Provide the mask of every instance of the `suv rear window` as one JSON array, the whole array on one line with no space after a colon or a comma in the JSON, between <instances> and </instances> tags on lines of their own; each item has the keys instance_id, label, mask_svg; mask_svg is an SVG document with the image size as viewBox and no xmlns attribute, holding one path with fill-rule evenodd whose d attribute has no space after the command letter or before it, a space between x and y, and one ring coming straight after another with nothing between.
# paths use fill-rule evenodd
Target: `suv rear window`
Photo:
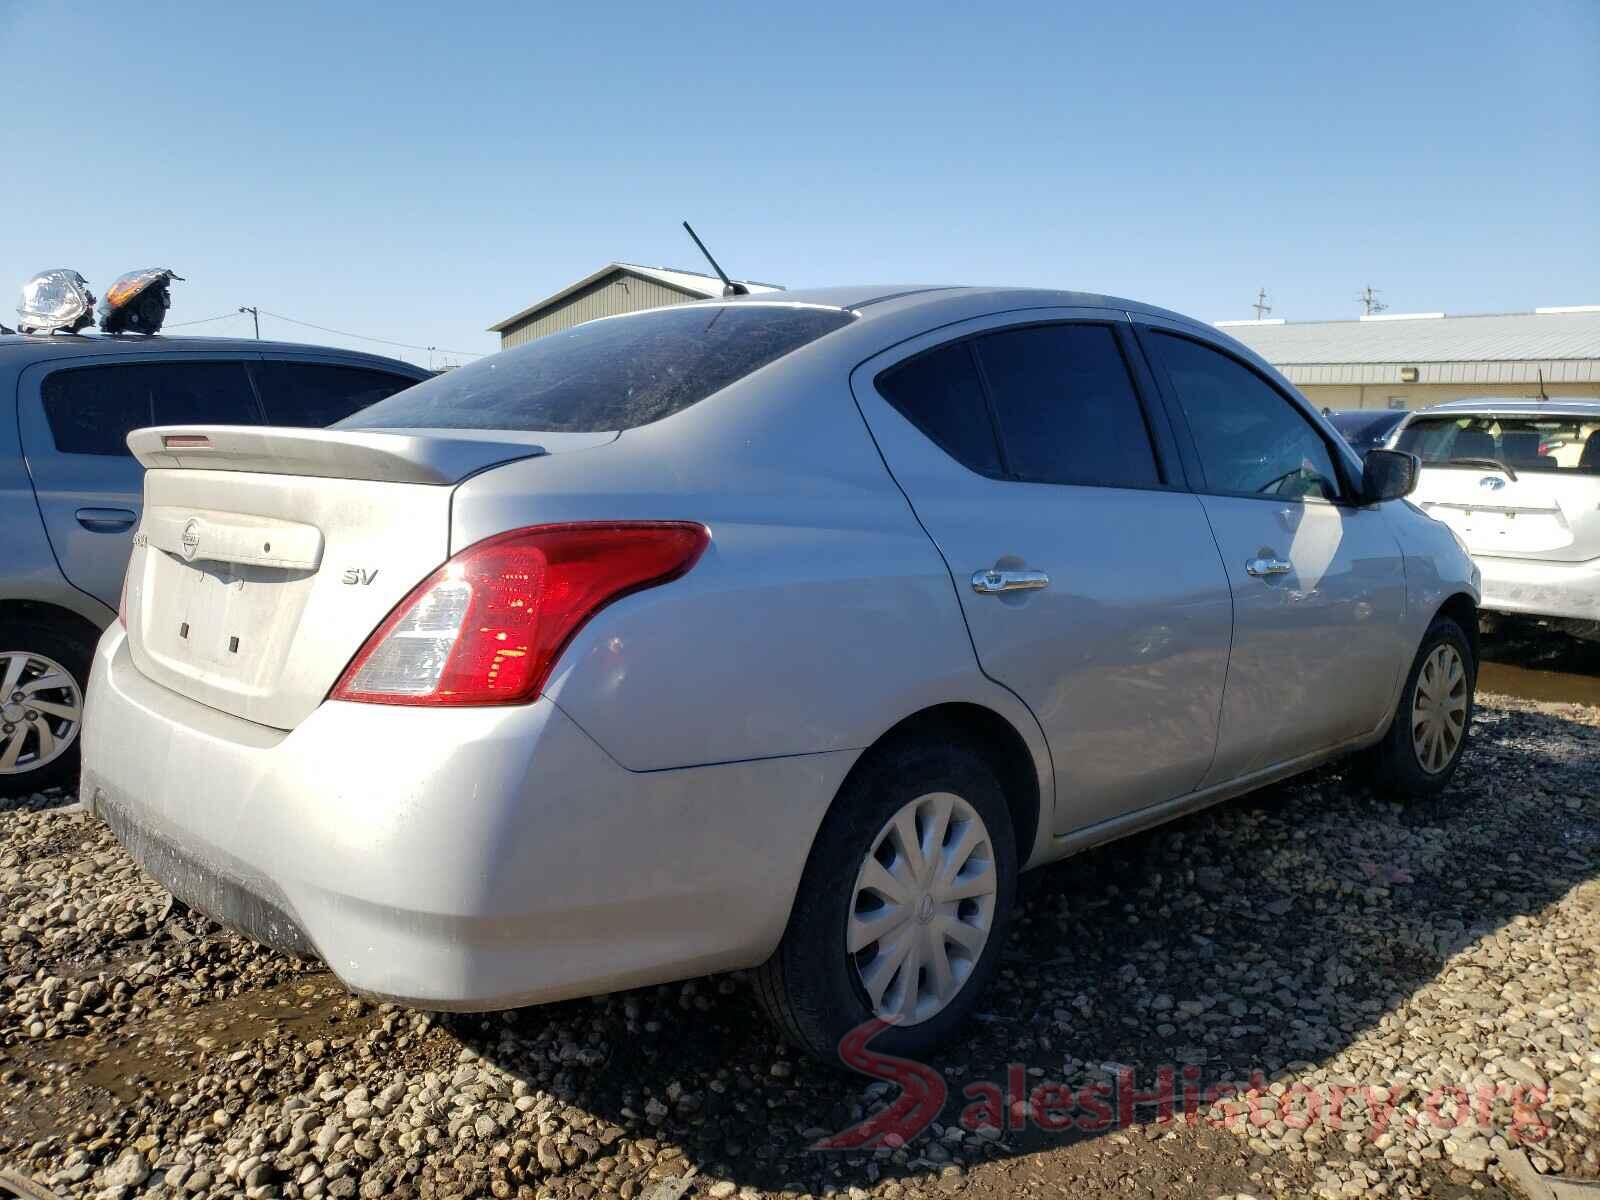
<instances>
[{"instance_id":1,"label":"suv rear window","mask_svg":"<svg viewBox=\"0 0 1600 1200\"><path fill-rule=\"evenodd\" d=\"M1532 417L1476 415L1425 417L1416 419L1401 432L1396 448L1416 454L1427 464L1437 466L1479 467L1493 462L1519 471L1576 472L1600 475L1600 418L1553 415Z\"/></svg>"},{"instance_id":2,"label":"suv rear window","mask_svg":"<svg viewBox=\"0 0 1600 1200\"><path fill-rule=\"evenodd\" d=\"M64 453L115 456L129 455L125 437L132 429L161 424L261 424L254 393L242 362L191 361L129 364L109 364L57 370L41 382L41 400L57 451Z\"/></svg>"},{"instance_id":3,"label":"suv rear window","mask_svg":"<svg viewBox=\"0 0 1600 1200\"><path fill-rule=\"evenodd\" d=\"M843 310L768 303L731 304L666 308L589 322L483 359L407 389L337 424L342 429L457 428L560 432L621 431L648 424L681 411L806 344L851 322L853 315Z\"/></svg>"}]
</instances>

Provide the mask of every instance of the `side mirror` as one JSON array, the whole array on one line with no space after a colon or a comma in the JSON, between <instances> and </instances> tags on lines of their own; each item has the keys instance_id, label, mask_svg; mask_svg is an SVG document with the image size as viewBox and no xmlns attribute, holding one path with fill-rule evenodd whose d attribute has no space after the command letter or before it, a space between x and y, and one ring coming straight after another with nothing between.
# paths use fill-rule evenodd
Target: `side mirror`
<instances>
[{"instance_id":1,"label":"side mirror","mask_svg":"<svg viewBox=\"0 0 1600 1200\"><path fill-rule=\"evenodd\" d=\"M1375 449L1368 452L1363 460L1362 501L1371 504L1406 497L1416 488L1422 463L1417 455L1397 450Z\"/></svg>"}]
</instances>

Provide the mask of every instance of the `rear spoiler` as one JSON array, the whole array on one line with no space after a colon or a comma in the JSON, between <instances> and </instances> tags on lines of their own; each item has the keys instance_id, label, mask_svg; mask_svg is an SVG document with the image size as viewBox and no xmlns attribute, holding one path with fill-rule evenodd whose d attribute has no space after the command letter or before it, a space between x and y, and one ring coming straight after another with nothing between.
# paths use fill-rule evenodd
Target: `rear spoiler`
<instances>
[{"instance_id":1,"label":"rear spoiler","mask_svg":"<svg viewBox=\"0 0 1600 1200\"><path fill-rule=\"evenodd\" d=\"M128 433L127 443L136 458L147 469L176 468L243 472L440 485L451 485L486 468L511 461L546 455L548 435L529 435L525 442L517 434L498 431L484 435L465 430L375 432L277 427L196 425L143 428ZM593 442L611 441L616 434L590 435Z\"/></svg>"}]
</instances>

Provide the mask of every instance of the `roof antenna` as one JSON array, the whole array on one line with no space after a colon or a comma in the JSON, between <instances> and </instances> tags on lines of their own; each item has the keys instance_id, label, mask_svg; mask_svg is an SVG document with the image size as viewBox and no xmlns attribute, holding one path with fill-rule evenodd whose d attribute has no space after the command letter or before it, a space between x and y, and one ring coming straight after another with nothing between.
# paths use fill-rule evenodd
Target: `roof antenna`
<instances>
[{"instance_id":1,"label":"roof antenna","mask_svg":"<svg viewBox=\"0 0 1600 1200\"><path fill-rule=\"evenodd\" d=\"M683 226L724 284L724 296L750 295L749 290L744 284L733 281L723 270L687 221L683 221Z\"/></svg>"},{"instance_id":2,"label":"roof antenna","mask_svg":"<svg viewBox=\"0 0 1600 1200\"><path fill-rule=\"evenodd\" d=\"M1267 294L1264 287L1259 290L1257 301L1251 307L1256 311L1256 320L1260 321L1273 311L1267 301Z\"/></svg>"},{"instance_id":3,"label":"roof antenna","mask_svg":"<svg viewBox=\"0 0 1600 1200\"><path fill-rule=\"evenodd\" d=\"M1537 374L1539 389L1539 397L1541 401L1548 401L1549 399L1545 387L1542 374L1542 369L1538 369Z\"/></svg>"}]
</instances>

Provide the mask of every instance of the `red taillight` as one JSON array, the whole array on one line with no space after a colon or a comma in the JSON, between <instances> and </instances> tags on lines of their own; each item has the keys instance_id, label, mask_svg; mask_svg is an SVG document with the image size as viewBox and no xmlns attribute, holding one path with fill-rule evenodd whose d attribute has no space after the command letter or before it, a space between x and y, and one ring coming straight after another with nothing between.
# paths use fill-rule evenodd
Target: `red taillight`
<instances>
[{"instance_id":1,"label":"red taillight","mask_svg":"<svg viewBox=\"0 0 1600 1200\"><path fill-rule=\"evenodd\" d=\"M476 705L522 703L537 698L564 647L591 616L620 597L676 579L692 568L710 540L705 526L685 522L571 523L533 527L492 537L464 549L409 594L367 640L330 693L330 699L405 705Z\"/></svg>"}]
</instances>

